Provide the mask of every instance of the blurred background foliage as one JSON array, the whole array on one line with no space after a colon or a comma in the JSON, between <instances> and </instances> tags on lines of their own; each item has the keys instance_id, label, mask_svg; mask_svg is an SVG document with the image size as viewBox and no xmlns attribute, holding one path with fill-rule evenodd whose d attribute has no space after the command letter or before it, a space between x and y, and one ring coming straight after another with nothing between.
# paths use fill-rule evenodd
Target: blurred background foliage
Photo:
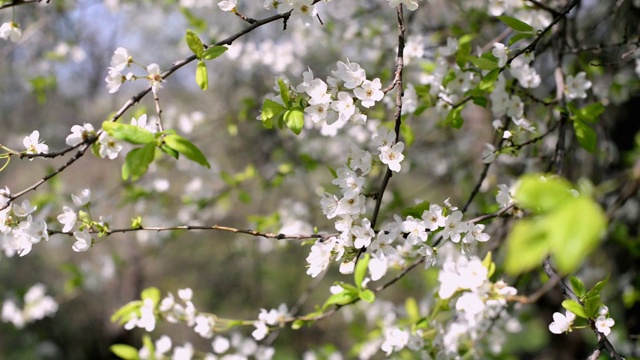
<instances>
[{"instance_id":1,"label":"blurred background foliage","mask_svg":"<svg viewBox=\"0 0 640 360\"><path fill-rule=\"evenodd\" d=\"M334 230L319 208L319 195L333 187L327 166L338 167L351 137L362 143L378 124L392 120L392 110L381 105L369 112L369 129L328 138L306 129L297 139L290 131L267 130L256 120L263 97L273 91L275 75L284 74L296 85L308 66L323 79L338 61L355 60L367 70L367 78L380 77L384 85L391 80L396 49L395 12L383 1L336 0L319 8L323 23L305 27L298 21L271 24L238 39L226 54L209 65L209 90L202 92L194 81L195 66L191 65L170 77L159 94L165 123L203 149L213 167L210 171L180 158L159 160L138 183L121 181L122 155L114 162L87 156L29 196L52 225L63 206L71 203L70 194L85 188L92 189L92 214L113 215L112 227L125 228L140 214L144 225L213 224L286 233L307 233ZM115 342L140 346L141 331L126 331L108 320L115 309L138 297L143 288L156 285L164 294L188 287L193 288L196 307L226 317L253 319L260 308L275 308L282 302L293 305L310 286L314 289L302 309L309 312L326 299L332 280L343 279L334 267L319 285L304 273L308 248L299 241L270 240L213 231L119 233L101 241L86 253L71 252L72 239L58 234L25 257L0 258L0 297L20 298L33 283L43 282L61 306L56 316L16 329L10 324L0 323L0 357L8 359L113 359L107 347ZM142 64L158 63L162 69L191 54L184 40L185 28L191 28L210 44L241 30L245 25L233 15L219 11L213 1L117 1L79 0L15 7L15 21L22 25L24 34L19 43L0 42L0 105L1 143L20 149L22 138L36 128L52 149L61 149L71 126L88 122L97 127L146 84L125 84L117 94L108 94L104 81L113 50L122 45ZM608 107L597 128L600 152L593 156L570 141L567 162L569 179L591 178L604 205L614 203L618 184L629 176L638 177L639 85L633 61L619 59L635 38L637 48L640 10L629 1L584 1L569 22L573 54L565 54L567 72L587 71L596 96ZM442 125L443 118L433 107L404 119L410 130L402 135L411 145L406 151L407 170L392 179L380 216L386 220L420 199L463 206L483 167L479 155L485 143L493 141L490 110L470 105L465 111L466 122L460 131ZM616 216L600 255L593 257L578 275L590 285L611 273L611 281L603 296L618 324L612 340L623 353L638 357L637 336L640 332L640 307L638 200L635 193ZM433 67L434 51L447 37L475 33L474 46L489 43L504 26L466 1L432 0L408 15L408 38L424 46L424 53L408 63L405 80L417 86ZM535 305L522 309L523 332L507 342L506 359L562 359L586 357L595 342L591 333L576 332L563 337L550 335L546 327L563 298L559 291L550 291ZM299 332L284 328L274 343L278 359L299 358L304 351L326 345L347 352L356 340L367 339L369 326L358 304ZM551 138L513 157L505 156L490 172L470 210L471 215L496 211L495 186L548 162L556 142ZM402 306L408 295L420 301L433 296L437 283L435 271L414 272L380 295L386 301L372 306ZM33 183L67 159L13 161L0 175L0 184L17 191ZM176 343L191 340L197 349L211 346L186 326L163 324L155 332L170 334ZM535 62L543 83L539 98L549 97L553 82L552 59L544 53ZM541 270L511 280L523 295L535 291L544 279ZM499 254L509 220L498 220L491 225L492 242L487 246ZM154 116L154 101L149 95L123 117L124 123L144 113ZM251 18L270 16L260 5L240 0L240 11ZM374 190L384 174L378 169L367 186ZM0 12L0 20L7 21L12 15L11 9ZM420 104L431 106L429 96L421 96ZM559 9L565 1L544 2ZM600 46L598 51L580 50Z\"/></svg>"}]
</instances>

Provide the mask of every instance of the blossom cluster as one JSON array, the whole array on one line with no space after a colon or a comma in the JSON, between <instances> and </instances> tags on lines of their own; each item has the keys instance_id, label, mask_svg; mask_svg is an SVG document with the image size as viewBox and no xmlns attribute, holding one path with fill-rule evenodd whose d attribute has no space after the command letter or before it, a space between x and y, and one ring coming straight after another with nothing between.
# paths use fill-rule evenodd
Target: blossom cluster
<instances>
[{"instance_id":1,"label":"blossom cluster","mask_svg":"<svg viewBox=\"0 0 640 360\"><path fill-rule=\"evenodd\" d=\"M22 309L12 300L8 299L3 302L2 309L0 317L3 322L9 322L19 329L23 328L27 324L42 319L48 316L52 316L58 311L58 305L52 296L45 295L46 291L45 285L39 283L32 286L24 295L24 305Z\"/></svg>"},{"instance_id":2,"label":"blossom cluster","mask_svg":"<svg viewBox=\"0 0 640 360\"><path fill-rule=\"evenodd\" d=\"M153 350L145 345L138 352L138 357L143 360L148 359L159 359L170 358L176 360L190 360L194 358L206 360L247 359L252 358L258 360L268 360L272 359L275 353L275 348L258 345L254 340L244 337L239 332L234 332L228 337L217 334L211 343L211 352L200 354L196 357L194 347L190 342L186 342L181 346L174 346L172 339L168 335L163 335L156 340L153 344Z\"/></svg>"},{"instance_id":3,"label":"blossom cluster","mask_svg":"<svg viewBox=\"0 0 640 360\"><path fill-rule=\"evenodd\" d=\"M193 328L196 333L205 339L213 339L211 344L213 352L204 354L204 359L232 358L239 357L243 358L254 357L255 359L270 360L276 351L271 347L259 345L256 341L264 338L268 332L267 325L281 324L281 320L287 316L287 308L283 305L277 310L266 311L262 309L258 319L254 323L256 329L252 334L255 339L243 337L240 333L232 333L230 338L213 333L218 319L215 315L199 312L192 300L193 292L191 288L178 289L177 298L170 292L156 305L151 298L144 299L138 309L130 314L124 326L127 330L141 328L148 332L155 331L159 318L172 323L184 323ZM154 350L144 347L139 350L139 358L144 359L161 358L170 352L172 348L172 340L164 334L155 343ZM189 360L194 356L194 349L192 344L188 342L181 346L173 348L172 359Z\"/></svg>"},{"instance_id":4,"label":"blossom cluster","mask_svg":"<svg viewBox=\"0 0 640 360\"><path fill-rule=\"evenodd\" d=\"M37 206L31 204L29 200L23 200L21 204L13 203L5 209L0 211L0 237L2 248L6 257L11 257L17 254L20 256L26 256L32 249L33 245L41 241L50 239L47 230L47 225L45 221L34 219L32 215L37 208ZM7 197L11 193L7 187L0 191L0 197Z\"/></svg>"},{"instance_id":5,"label":"blossom cluster","mask_svg":"<svg viewBox=\"0 0 640 360\"><path fill-rule=\"evenodd\" d=\"M159 64L153 63L145 67L136 63L126 48L120 47L114 51L108 70L108 75L105 79L109 93L116 93L125 81L132 81L141 78L147 79L150 83L153 93L157 93L158 89L162 87L161 83L163 80ZM133 64L137 65L146 70L147 74L143 76L138 76L130 71L125 74L122 72Z\"/></svg>"},{"instance_id":6,"label":"blossom cluster","mask_svg":"<svg viewBox=\"0 0 640 360\"><path fill-rule=\"evenodd\" d=\"M82 210L78 211L68 206L63 206L63 213L57 216L57 221L63 225L62 232L72 234L76 240L72 247L73 251L78 252L85 252L92 246L95 240L92 235L94 233L103 233L109 230L111 220L111 216L100 216L97 222L91 218L89 207L91 197L91 193L90 189L84 189L77 195L73 194L71 195L73 203L78 207L83 207L86 211Z\"/></svg>"}]
</instances>

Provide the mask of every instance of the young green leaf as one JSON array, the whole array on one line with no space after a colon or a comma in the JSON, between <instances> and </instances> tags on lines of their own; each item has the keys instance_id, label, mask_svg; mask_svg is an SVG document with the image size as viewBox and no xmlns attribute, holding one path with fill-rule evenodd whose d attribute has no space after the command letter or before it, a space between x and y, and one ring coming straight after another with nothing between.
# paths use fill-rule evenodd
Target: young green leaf
<instances>
[{"instance_id":1,"label":"young green leaf","mask_svg":"<svg viewBox=\"0 0 640 360\"><path fill-rule=\"evenodd\" d=\"M286 110L284 106L274 101L269 99L265 99L262 107L261 118L263 122L274 118L280 116L280 114Z\"/></svg>"},{"instance_id":2,"label":"young green leaf","mask_svg":"<svg viewBox=\"0 0 640 360\"><path fill-rule=\"evenodd\" d=\"M604 280L600 281L594 285L594 287L590 290L589 290L585 296L587 298L593 296L599 295L602 290L607 283L609 278L609 274Z\"/></svg>"},{"instance_id":3,"label":"young green leaf","mask_svg":"<svg viewBox=\"0 0 640 360\"><path fill-rule=\"evenodd\" d=\"M356 267L354 273L354 278L355 284L358 289L362 290L362 284L366 275L368 268L368 264L370 260L370 255L367 253L365 253L364 256L357 261Z\"/></svg>"},{"instance_id":4,"label":"young green leaf","mask_svg":"<svg viewBox=\"0 0 640 360\"><path fill-rule=\"evenodd\" d=\"M359 298L359 294L357 290L346 290L346 289L341 292L331 295L325 302L322 307L323 310L326 310L329 306L334 305L338 305L340 306L349 304L354 302Z\"/></svg>"},{"instance_id":5,"label":"young green leaf","mask_svg":"<svg viewBox=\"0 0 640 360\"><path fill-rule=\"evenodd\" d=\"M143 128L134 125L117 123L109 121L105 121L102 125L103 130L107 132L110 136L120 140L122 140L132 144L143 145L155 142L155 136L149 131Z\"/></svg>"},{"instance_id":6,"label":"young green leaf","mask_svg":"<svg viewBox=\"0 0 640 360\"><path fill-rule=\"evenodd\" d=\"M505 263L505 270L510 274L516 275L534 268L540 265L549 251L550 247L548 241L545 227L541 226L542 221L539 218L534 220L521 220L514 225L507 240L507 255Z\"/></svg>"},{"instance_id":7,"label":"young green leaf","mask_svg":"<svg viewBox=\"0 0 640 360\"><path fill-rule=\"evenodd\" d=\"M189 159L203 166L203 167L210 168L210 165L207 160L203 153L192 143L188 140L178 135L173 134L165 137L163 141L166 145L175 150Z\"/></svg>"},{"instance_id":8,"label":"young green leaf","mask_svg":"<svg viewBox=\"0 0 640 360\"><path fill-rule=\"evenodd\" d=\"M129 177L134 182L147 172L149 166L155 157L155 143L149 143L142 147L131 150L126 157L122 169L122 176L123 180L127 180Z\"/></svg>"},{"instance_id":9,"label":"young green leaf","mask_svg":"<svg viewBox=\"0 0 640 360\"><path fill-rule=\"evenodd\" d=\"M516 189L514 196L515 201L518 206L524 209L540 213L544 213L555 209L563 203L574 198L570 191L572 187L570 183L564 179L556 177L546 177L541 174L529 174L522 177Z\"/></svg>"},{"instance_id":10,"label":"young green leaf","mask_svg":"<svg viewBox=\"0 0 640 360\"><path fill-rule=\"evenodd\" d=\"M110 351L120 358L126 360L135 360L139 359L138 349L132 346L124 344L115 344L110 346Z\"/></svg>"},{"instance_id":11,"label":"young green leaf","mask_svg":"<svg viewBox=\"0 0 640 360\"><path fill-rule=\"evenodd\" d=\"M143 302L139 300L135 300L128 303L119 308L111 317L111 322L117 322L121 325L125 323L130 319L132 315L139 311L140 308L143 304Z\"/></svg>"},{"instance_id":12,"label":"young green leaf","mask_svg":"<svg viewBox=\"0 0 640 360\"><path fill-rule=\"evenodd\" d=\"M288 85L286 84L282 78L279 78L277 82L278 86L279 86L280 96L283 102L288 109L291 106L290 102L289 91Z\"/></svg>"},{"instance_id":13,"label":"young green leaf","mask_svg":"<svg viewBox=\"0 0 640 360\"><path fill-rule=\"evenodd\" d=\"M507 16L497 16L498 19L511 28L519 32L533 32L535 31L533 27L515 18Z\"/></svg>"},{"instance_id":14,"label":"young green leaf","mask_svg":"<svg viewBox=\"0 0 640 360\"><path fill-rule=\"evenodd\" d=\"M573 121L574 132L578 141L583 148L592 153L594 153L596 149L597 145L597 136L593 128L587 124L587 123L577 119Z\"/></svg>"},{"instance_id":15,"label":"young green leaf","mask_svg":"<svg viewBox=\"0 0 640 360\"><path fill-rule=\"evenodd\" d=\"M196 77L195 77L197 85L203 90L207 90L208 86L208 74L206 65L204 61L200 60L197 65L196 72Z\"/></svg>"},{"instance_id":16,"label":"young green leaf","mask_svg":"<svg viewBox=\"0 0 640 360\"><path fill-rule=\"evenodd\" d=\"M497 68L497 61L494 59L484 58L473 56L468 56L467 55L466 60L472 63L473 65L482 70L492 70L496 68Z\"/></svg>"},{"instance_id":17,"label":"young green leaf","mask_svg":"<svg viewBox=\"0 0 640 360\"><path fill-rule=\"evenodd\" d=\"M208 48L204 51L203 58L206 60L211 60L216 58L220 56L228 50L228 47L224 46L213 46Z\"/></svg>"},{"instance_id":18,"label":"young green leaf","mask_svg":"<svg viewBox=\"0 0 640 360\"><path fill-rule=\"evenodd\" d=\"M289 109L284 114L284 121L287 127L291 129L296 135L300 134L304 125L304 112L299 109Z\"/></svg>"},{"instance_id":19,"label":"young green leaf","mask_svg":"<svg viewBox=\"0 0 640 360\"><path fill-rule=\"evenodd\" d=\"M584 296L586 293L586 289L583 282L578 278L574 276L570 276L570 281L572 288L572 289L577 296L580 297Z\"/></svg>"},{"instance_id":20,"label":"young green leaf","mask_svg":"<svg viewBox=\"0 0 640 360\"><path fill-rule=\"evenodd\" d=\"M547 220L546 224L551 251L559 271L564 274L572 273L581 265L584 260L598 245L607 226L606 217L599 205L592 198L582 197L573 199L547 215Z\"/></svg>"},{"instance_id":21,"label":"young green leaf","mask_svg":"<svg viewBox=\"0 0 640 360\"><path fill-rule=\"evenodd\" d=\"M202 42L198 36L191 30L187 28L186 35L186 41L190 50L196 55L197 59L201 60L203 56L204 51L204 47Z\"/></svg>"},{"instance_id":22,"label":"young green leaf","mask_svg":"<svg viewBox=\"0 0 640 360\"><path fill-rule=\"evenodd\" d=\"M421 218L424 211L428 211L430 206L430 202L427 201L423 201L411 207L405 209L401 211L401 215L406 218L406 217L411 216L415 218Z\"/></svg>"},{"instance_id":23,"label":"young green leaf","mask_svg":"<svg viewBox=\"0 0 640 360\"><path fill-rule=\"evenodd\" d=\"M521 40L531 38L535 36L535 33L531 32L523 32L521 33L517 33L512 36L509 40L508 42L508 46L510 46L516 43Z\"/></svg>"},{"instance_id":24,"label":"young green leaf","mask_svg":"<svg viewBox=\"0 0 640 360\"><path fill-rule=\"evenodd\" d=\"M463 108L461 105L457 107L450 110L445 121L446 124L452 126L453 128L460 129L464 123L464 119L460 115Z\"/></svg>"},{"instance_id":25,"label":"young green leaf","mask_svg":"<svg viewBox=\"0 0 640 360\"><path fill-rule=\"evenodd\" d=\"M584 307L574 300L569 299L562 301L562 306L567 310L568 310L577 316L587 319L589 318L589 317Z\"/></svg>"},{"instance_id":26,"label":"young green leaf","mask_svg":"<svg viewBox=\"0 0 640 360\"><path fill-rule=\"evenodd\" d=\"M160 290L154 287L150 287L145 289L141 292L141 298L144 302L144 300L148 299L152 300L154 304L160 303L159 302L161 297L161 293Z\"/></svg>"},{"instance_id":27,"label":"young green leaf","mask_svg":"<svg viewBox=\"0 0 640 360\"><path fill-rule=\"evenodd\" d=\"M364 301L372 304L375 299L375 295L371 290L367 289L364 289L359 292L359 298Z\"/></svg>"},{"instance_id":28,"label":"young green leaf","mask_svg":"<svg viewBox=\"0 0 640 360\"><path fill-rule=\"evenodd\" d=\"M479 90L486 90L492 87L496 81L500 73L501 69L499 68L495 68L483 77L478 86Z\"/></svg>"}]
</instances>

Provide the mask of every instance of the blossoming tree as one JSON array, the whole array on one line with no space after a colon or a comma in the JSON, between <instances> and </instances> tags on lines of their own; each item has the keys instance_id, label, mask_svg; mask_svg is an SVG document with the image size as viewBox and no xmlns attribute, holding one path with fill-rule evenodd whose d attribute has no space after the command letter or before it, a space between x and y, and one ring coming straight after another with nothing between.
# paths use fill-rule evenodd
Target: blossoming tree
<instances>
[{"instance_id":1,"label":"blossoming tree","mask_svg":"<svg viewBox=\"0 0 640 360\"><path fill-rule=\"evenodd\" d=\"M4 252L2 272L40 256L47 273L61 272L64 282L35 274L4 288L1 320L21 332L36 331L27 324L52 316L51 323L65 322L64 308L87 317L94 308L73 303L87 294L121 295L110 316L100 313L97 323L113 329L98 337L104 358L142 359L349 358L496 358L534 353L556 358L637 356L639 286L635 275L640 142L635 124L623 119L638 97L640 70L639 1L620 1L609 4L582 0L430 0L292 0L256 2L186 0L140 4L110 0L81 3L0 0L0 32L7 79L24 78L39 109L29 108L38 118L14 129L9 119L15 108L11 103L1 103L6 130L0 139L3 187L0 191L0 243ZM62 337L49 339L49 356L74 358L82 348L71 348ZM547 346L577 329L582 335L580 348ZM52 111L65 93L79 103L75 111ZM158 45L136 32L136 25L169 41ZM173 257L191 250L186 260L207 265L205 272ZM260 295L263 281L281 289L270 296ZM70 24L86 26L87 38ZM1 87L9 100L13 84ZM56 123L62 113L74 120ZM143 338L128 336L138 330Z\"/></svg>"}]
</instances>

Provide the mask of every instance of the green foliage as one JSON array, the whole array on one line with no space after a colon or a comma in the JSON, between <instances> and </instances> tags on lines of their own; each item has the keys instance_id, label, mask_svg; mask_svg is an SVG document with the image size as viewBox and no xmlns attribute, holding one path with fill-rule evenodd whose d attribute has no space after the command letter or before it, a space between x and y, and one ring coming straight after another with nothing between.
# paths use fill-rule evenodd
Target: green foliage
<instances>
[{"instance_id":1,"label":"green foliage","mask_svg":"<svg viewBox=\"0 0 640 360\"><path fill-rule=\"evenodd\" d=\"M124 344L115 344L110 346L111 352L120 358L126 360L135 360L139 359L138 353L138 349L132 346Z\"/></svg>"},{"instance_id":2,"label":"green foliage","mask_svg":"<svg viewBox=\"0 0 640 360\"><path fill-rule=\"evenodd\" d=\"M102 125L103 130L107 132L109 136L125 141L132 144L143 145L155 142L155 138L154 134L147 130L138 126L113 122L109 121L105 121Z\"/></svg>"},{"instance_id":3,"label":"green foliage","mask_svg":"<svg viewBox=\"0 0 640 360\"><path fill-rule=\"evenodd\" d=\"M196 75L195 80L199 87L203 90L207 90L208 88L208 74L206 65L204 61L200 60L197 64L196 71Z\"/></svg>"},{"instance_id":4,"label":"green foliage","mask_svg":"<svg viewBox=\"0 0 640 360\"><path fill-rule=\"evenodd\" d=\"M206 60L211 60L216 58L220 56L225 53L228 49L228 47L224 46L211 46L206 49L203 54L203 58Z\"/></svg>"},{"instance_id":5,"label":"green foliage","mask_svg":"<svg viewBox=\"0 0 640 360\"><path fill-rule=\"evenodd\" d=\"M189 48L196 56L200 61L203 57L204 50L204 46L201 40L192 30L188 29L187 28L186 35L186 41Z\"/></svg>"},{"instance_id":6,"label":"green foliage","mask_svg":"<svg viewBox=\"0 0 640 360\"><path fill-rule=\"evenodd\" d=\"M479 90L487 90L491 88L497 80L501 70L500 68L495 68L485 75L480 82L478 86Z\"/></svg>"},{"instance_id":7,"label":"green foliage","mask_svg":"<svg viewBox=\"0 0 640 360\"><path fill-rule=\"evenodd\" d=\"M411 207L402 210L401 215L404 217L411 216L415 218L421 218L424 211L428 211L430 206L430 202L426 201L423 201Z\"/></svg>"},{"instance_id":8,"label":"green foliage","mask_svg":"<svg viewBox=\"0 0 640 360\"><path fill-rule=\"evenodd\" d=\"M573 104L569 103L567 107L570 113L570 118L573 123L574 132L578 141L583 148L592 153L595 152L597 144L597 135L591 124L597 123L600 115L604 112L605 108L600 102L594 103L579 109Z\"/></svg>"},{"instance_id":9,"label":"green foliage","mask_svg":"<svg viewBox=\"0 0 640 360\"><path fill-rule=\"evenodd\" d=\"M515 18L507 16L497 16L497 18L503 22L503 23L516 31L521 32L525 32L529 33L534 32L534 28L528 24L521 21Z\"/></svg>"},{"instance_id":10,"label":"green foliage","mask_svg":"<svg viewBox=\"0 0 640 360\"><path fill-rule=\"evenodd\" d=\"M563 179L555 177L543 177L538 173L523 176L514 196L517 206L538 215L530 219L520 220L515 224L507 241L507 257L505 266L508 273L517 274L531 269L540 264L546 255L551 254L560 272L565 274L575 271L589 254L595 249L606 226L606 218L601 208L594 200L583 195L575 197L571 192L571 184Z\"/></svg>"},{"instance_id":11,"label":"green foliage","mask_svg":"<svg viewBox=\"0 0 640 360\"><path fill-rule=\"evenodd\" d=\"M304 125L304 113L302 108L296 108L288 110L284 113L284 119L286 126L292 130L296 135L299 135Z\"/></svg>"},{"instance_id":12,"label":"green foliage","mask_svg":"<svg viewBox=\"0 0 640 360\"><path fill-rule=\"evenodd\" d=\"M172 134L167 136L163 138L163 142L172 149L183 155L189 159L201 165L202 166L210 169L211 167L203 153L192 143L188 140L176 134Z\"/></svg>"},{"instance_id":13,"label":"green foliage","mask_svg":"<svg viewBox=\"0 0 640 360\"><path fill-rule=\"evenodd\" d=\"M457 129L460 129L464 123L464 119L462 118L461 113L463 109L463 106L457 106L449 111L445 121L445 124Z\"/></svg>"},{"instance_id":14,"label":"green foliage","mask_svg":"<svg viewBox=\"0 0 640 360\"><path fill-rule=\"evenodd\" d=\"M126 156L122 169L122 179L126 181L129 177L133 181L137 180L147 172L148 168L155 156L155 143L150 143L142 147L131 150Z\"/></svg>"}]
</instances>

